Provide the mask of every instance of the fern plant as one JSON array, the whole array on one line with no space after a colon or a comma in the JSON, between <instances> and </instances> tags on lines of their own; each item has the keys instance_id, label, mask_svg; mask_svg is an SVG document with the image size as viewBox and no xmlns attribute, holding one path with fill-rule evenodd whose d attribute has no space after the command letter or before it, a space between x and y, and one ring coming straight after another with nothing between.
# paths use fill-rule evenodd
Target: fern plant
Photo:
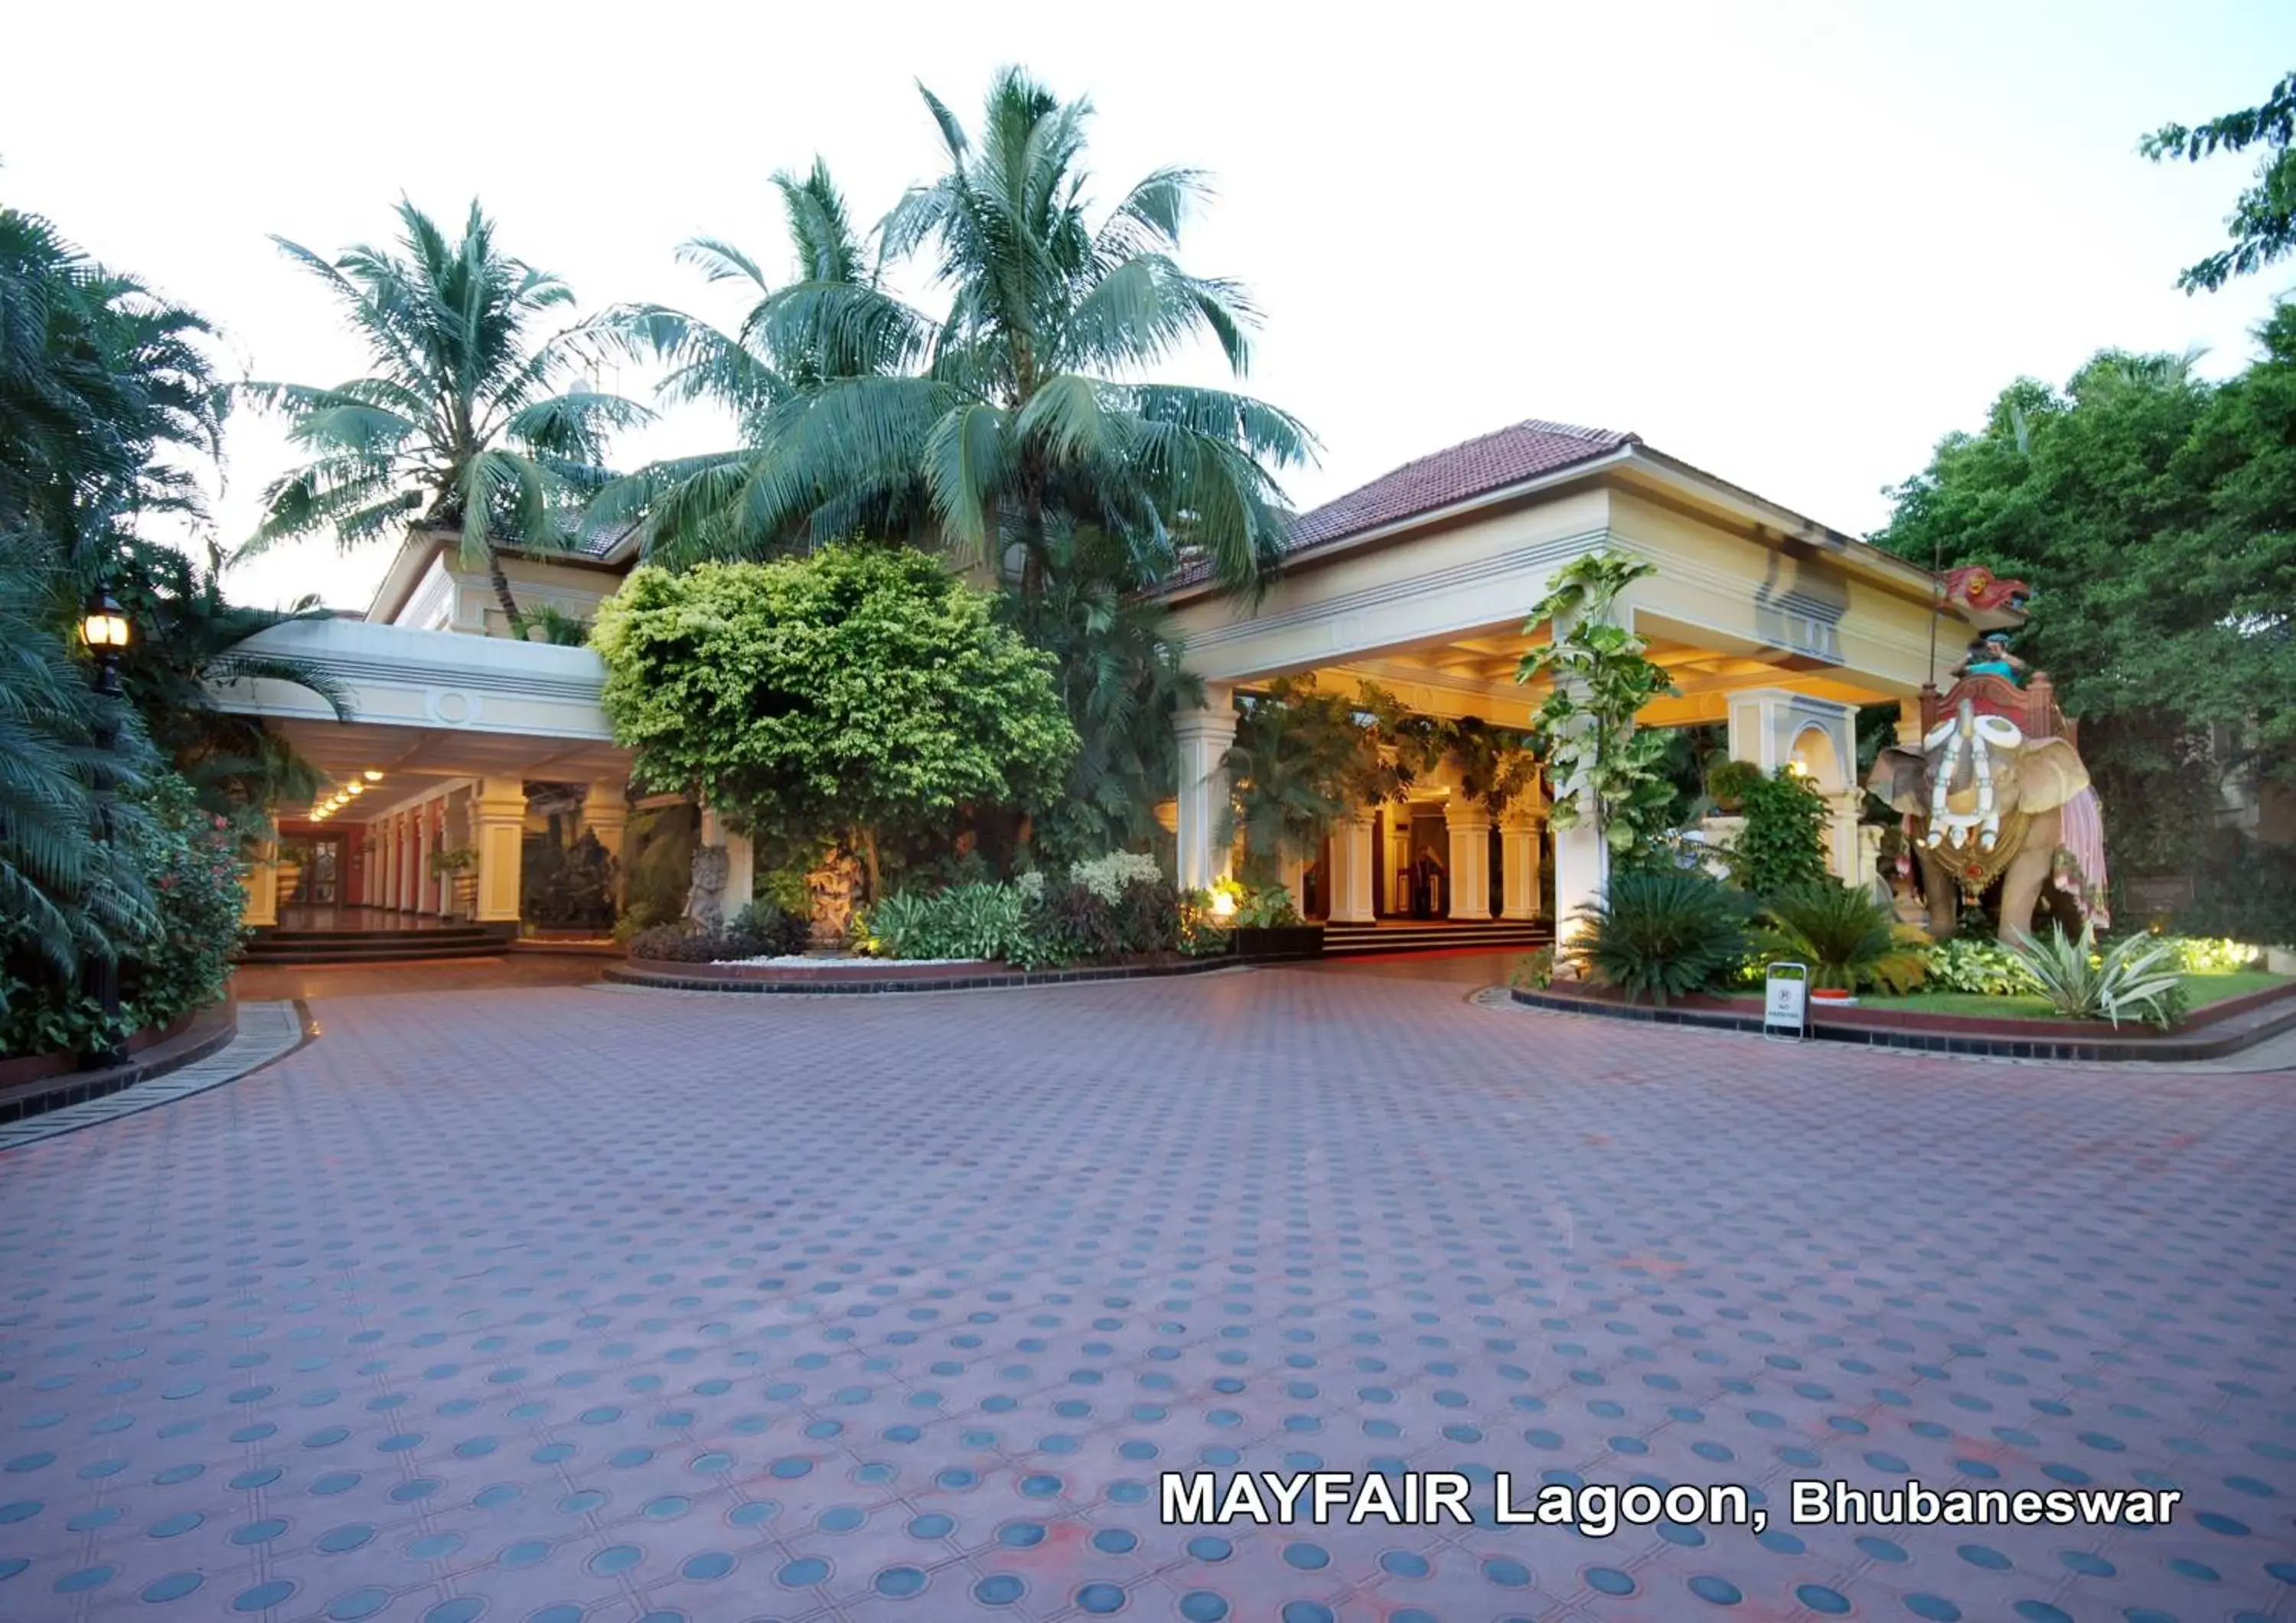
<instances>
[{"instance_id":1,"label":"fern plant","mask_svg":"<svg viewBox=\"0 0 2296 1623\"><path fill-rule=\"evenodd\" d=\"M1646 994L1657 1004L1707 988L1733 972L1748 952L1751 900L1696 870L1639 868L1613 872L1605 898L1578 911L1583 931L1567 950L1580 969L1638 1002Z\"/></svg>"},{"instance_id":2,"label":"fern plant","mask_svg":"<svg viewBox=\"0 0 2296 1623\"><path fill-rule=\"evenodd\" d=\"M1895 995L1912 991L1926 979L1928 938L1922 931L1898 923L1891 909L1866 892L1828 878L1791 886L1770 899L1762 908L1767 923L1759 941L1767 957L1800 960L1810 967L1813 987L1852 992L1874 985Z\"/></svg>"},{"instance_id":3,"label":"fern plant","mask_svg":"<svg viewBox=\"0 0 2296 1623\"><path fill-rule=\"evenodd\" d=\"M2093 927L2085 925L2078 939L2069 939L2061 929L2052 929L2046 935L2025 939L2005 938L2002 944L2039 985L2040 992L2055 1011L2074 1019L2107 1019L2117 1028L2124 1016L2169 1029L2181 1017L2187 1004L2176 944L2144 934L2128 936L2100 955L2095 950Z\"/></svg>"}]
</instances>

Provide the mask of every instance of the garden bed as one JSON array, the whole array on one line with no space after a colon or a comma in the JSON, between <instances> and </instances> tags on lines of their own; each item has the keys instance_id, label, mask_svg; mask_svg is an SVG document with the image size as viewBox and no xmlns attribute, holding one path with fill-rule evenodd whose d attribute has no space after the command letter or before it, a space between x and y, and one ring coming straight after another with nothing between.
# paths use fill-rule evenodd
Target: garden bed
<instances>
[{"instance_id":1,"label":"garden bed","mask_svg":"<svg viewBox=\"0 0 2296 1623\"><path fill-rule=\"evenodd\" d=\"M0 1062L0 1123L10 1122L104 1096L211 1056L227 1045L237 1034L237 1004L229 999L188 1013L165 1027L137 1032L127 1040L128 1061L124 1065L91 1070L75 1070L76 1057L55 1055L28 1056Z\"/></svg>"},{"instance_id":2,"label":"garden bed","mask_svg":"<svg viewBox=\"0 0 2296 1623\"><path fill-rule=\"evenodd\" d=\"M2296 981L2271 977L2275 985L2226 995L2194 1010L2174 1031L2164 1033L2125 1022L2120 1027L2014 1013L1976 1016L1889 1005L1891 1000L1870 1000L1857 1008L1830 1010L1813 1003L1811 1034L1816 1040L1915 1050L2092 1062L2204 1059L2234 1053L2296 1025ZM1632 1004L1608 988L1558 985L1538 991L1514 989L1512 997L1525 1006L1668 1025L1710 1027L1759 1034L1764 1028L1758 1002L1740 996L1692 996L1660 1008Z\"/></svg>"},{"instance_id":3,"label":"garden bed","mask_svg":"<svg viewBox=\"0 0 2296 1623\"><path fill-rule=\"evenodd\" d=\"M726 962L695 963L636 959L605 969L606 978L618 983L660 988L739 993L857 993L971 990L1168 976L1206 972L1258 960L1230 954L1198 958L1170 952L1117 962L1026 971L993 960L926 963L886 960L823 960L816 965Z\"/></svg>"}]
</instances>

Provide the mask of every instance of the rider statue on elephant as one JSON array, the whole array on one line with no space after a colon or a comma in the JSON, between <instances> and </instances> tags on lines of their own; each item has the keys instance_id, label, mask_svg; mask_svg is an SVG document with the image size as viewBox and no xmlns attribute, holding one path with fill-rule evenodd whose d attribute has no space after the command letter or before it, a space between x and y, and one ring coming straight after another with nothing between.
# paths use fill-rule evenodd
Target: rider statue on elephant
<instances>
[{"instance_id":1,"label":"rider statue on elephant","mask_svg":"<svg viewBox=\"0 0 2296 1623\"><path fill-rule=\"evenodd\" d=\"M2001 884L1999 927L2003 935L2029 936L2044 886L2054 881L2087 917L2103 925L2105 877L2100 812L2077 745L2077 727L2058 711L2049 679L2008 652L2006 627L2021 620L2028 589L1980 569L1961 569L1947 576L1947 597L1985 630L1942 696L1931 686L1922 692L1920 736L1880 752L1867 787L1904 816L1907 846L1923 874L1931 935L1940 942L1955 934L1964 903L1973 904L1997 880Z\"/></svg>"}]
</instances>

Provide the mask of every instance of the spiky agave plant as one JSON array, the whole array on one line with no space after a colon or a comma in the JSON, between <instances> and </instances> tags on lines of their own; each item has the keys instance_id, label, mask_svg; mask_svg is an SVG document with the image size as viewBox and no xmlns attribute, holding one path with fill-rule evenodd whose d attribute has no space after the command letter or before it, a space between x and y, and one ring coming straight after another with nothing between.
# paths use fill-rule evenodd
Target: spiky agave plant
<instances>
[{"instance_id":1,"label":"spiky agave plant","mask_svg":"<svg viewBox=\"0 0 2296 1623\"><path fill-rule=\"evenodd\" d=\"M2041 993L2057 1012L2072 1018L2108 1020L2117 1028L2124 1016L2169 1029L2181 1017L2186 1006L2176 943L2144 934L2127 936L2100 954L2095 950L2094 926L2085 923L2078 939L2069 938L2060 927L2042 935L2022 939L2005 935L2001 943L2039 984Z\"/></svg>"}]
</instances>

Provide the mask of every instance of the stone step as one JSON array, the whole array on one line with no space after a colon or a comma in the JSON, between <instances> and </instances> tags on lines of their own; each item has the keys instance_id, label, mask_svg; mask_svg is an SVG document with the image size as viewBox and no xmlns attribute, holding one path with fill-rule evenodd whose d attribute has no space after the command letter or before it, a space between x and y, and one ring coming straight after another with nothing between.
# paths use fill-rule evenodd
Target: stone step
<instances>
[{"instance_id":1,"label":"stone step","mask_svg":"<svg viewBox=\"0 0 2296 1623\"><path fill-rule=\"evenodd\" d=\"M1323 953L1327 957L1435 951L1526 949L1546 944L1552 939L1551 931L1538 923L1517 920L1430 922L1405 925L1326 925Z\"/></svg>"},{"instance_id":2,"label":"stone step","mask_svg":"<svg viewBox=\"0 0 2296 1623\"><path fill-rule=\"evenodd\" d=\"M258 934L242 946L239 961L252 964L308 964L354 963L499 955L508 949L509 936L498 930L475 925L427 929L396 929L363 932L331 931L270 931Z\"/></svg>"}]
</instances>

